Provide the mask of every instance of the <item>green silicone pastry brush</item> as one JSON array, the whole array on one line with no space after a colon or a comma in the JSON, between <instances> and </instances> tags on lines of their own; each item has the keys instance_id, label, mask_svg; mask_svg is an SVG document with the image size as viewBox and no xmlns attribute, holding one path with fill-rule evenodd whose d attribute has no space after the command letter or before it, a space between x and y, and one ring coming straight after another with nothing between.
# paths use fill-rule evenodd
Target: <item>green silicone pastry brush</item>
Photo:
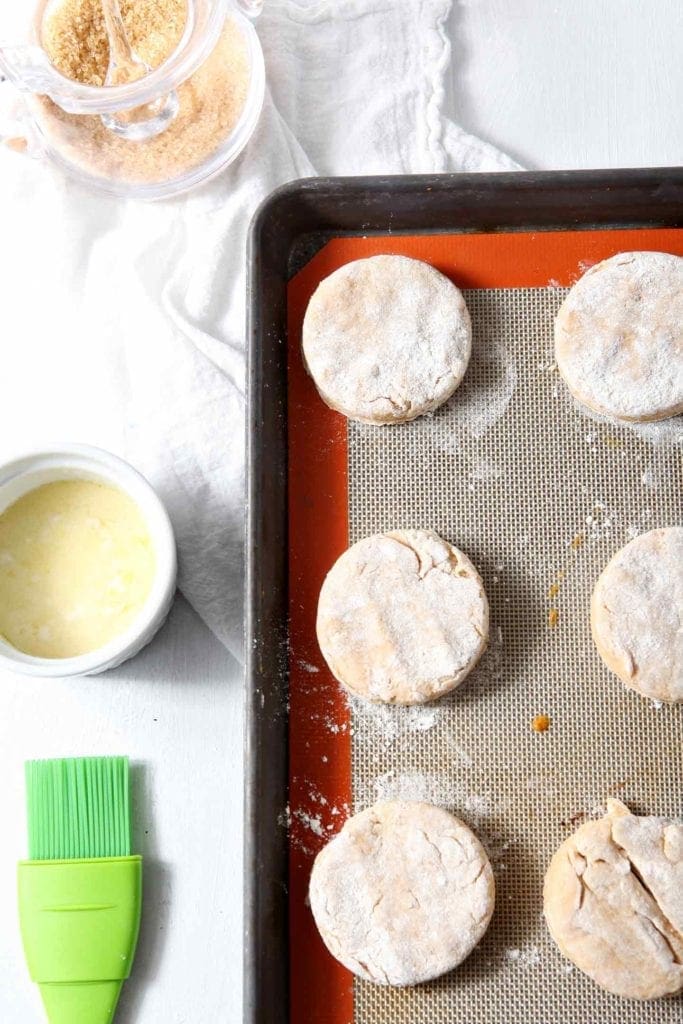
<instances>
[{"instance_id":1,"label":"green silicone pastry brush","mask_svg":"<svg viewBox=\"0 0 683 1024\"><path fill-rule=\"evenodd\" d=\"M39 986L50 1024L111 1024L123 982L130 973L140 927L142 857L130 855L129 764L125 757L95 757L32 761L26 762L26 784L30 859L18 865L19 914L24 948L31 977Z\"/></svg>"}]
</instances>

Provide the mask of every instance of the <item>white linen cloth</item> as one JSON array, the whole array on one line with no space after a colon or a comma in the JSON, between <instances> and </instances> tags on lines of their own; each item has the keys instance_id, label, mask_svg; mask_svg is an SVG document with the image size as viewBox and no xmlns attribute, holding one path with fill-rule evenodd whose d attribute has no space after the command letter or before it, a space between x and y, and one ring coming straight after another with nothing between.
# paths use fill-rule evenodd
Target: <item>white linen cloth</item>
<instances>
[{"instance_id":1,"label":"white linen cloth","mask_svg":"<svg viewBox=\"0 0 683 1024\"><path fill-rule=\"evenodd\" d=\"M214 181L179 199L147 205L88 193L41 163L8 151L0 152L0 287L1 291L0 444L2 456L48 441L68 440L99 444L124 456L147 476L164 499L174 523L180 553L180 588L207 624L237 658L242 657L244 465L245 245L249 222L260 201L279 184L306 175L431 172L516 169L518 165L443 117L444 75L451 59L447 28L451 0L267 0L258 28L265 55L268 90L260 123L243 156ZM35 405L49 414L53 427L50 438L35 435Z\"/></svg>"}]
</instances>

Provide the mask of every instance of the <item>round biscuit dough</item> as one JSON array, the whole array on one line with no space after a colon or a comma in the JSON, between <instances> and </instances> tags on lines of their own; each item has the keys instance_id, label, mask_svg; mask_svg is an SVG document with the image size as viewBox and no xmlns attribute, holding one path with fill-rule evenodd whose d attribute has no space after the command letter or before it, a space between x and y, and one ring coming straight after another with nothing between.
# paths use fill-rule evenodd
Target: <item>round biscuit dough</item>
<instances>
[{"instance_id":1,"label":"round biscuit dough","mask_svg":"<svg viewBox=\"0 0 683 1024\"><path fill-rule=\"evenodd\" d=\"M347 263L322 281L309 302L303 325L303 352L306 365L325 403L352 419L375 424L401 423L436 409L452 395L465 373L471 352L471 328L469 315L461 292L447 277L425 262L397 255L380 255Z\"/></svg>"},{"instance_id":2,"label":"round biscuit dough","mask_svg":"<svg viewBox=\"0 0 683 1024\"><path fill-rule=\"evenodd\" d=\"M496 900L493 872L483 846L469 828L444 809L421 802L383 801L352 817L315 859L310 882L310 904L320 935L333 956L358 976L379 984L403 986L429 981L453 969L466 958L486 932Z\"/></svg>"},{"instance_id":3,"label":"round biscuit dough","mask_svg":"<svg viewBox=\"0 0 683 1024\"><path fill-rule=\"evenodd\" d=\"M430 530L403 530L366 537L342 554L327 575L320 592L317 617L317 636L322 653L335 678L354 694L372 701L400 704L417 704L432 700L455 688L470 672L486 648L489 626L488 603L480 576L468 557Z\"/></svg>"},{"instance_id":4,"label":"round biscuit dough","mask_svg":"<svg viewBox=\"0 0 683 1024\"><path fill-rule=\"evenodd\" d=\"M683 527L671 527L654 530L637 537L620 550L607 565L596 583L591 602L591 625L594 642L604 662L625 684L647 697L671 703L683 702Z\"/></svg>"},{"instance_id":5,"label":"round biscuit dough","mask_svg":"<svg viewBox=\"0 0 683 1024\"><path fill-rule=\"evenodd\" d=\"M555 321L555 352L558 367L574 397L597 412L625 421L650 421L673 417L683 412L683 257L659 252L627 252L616 255L590 268L572 288L560 308Z\"/></svg>"},{"instance_id":6,"label":"round biscuit dough","mask_svg":"<svg viewBox=\"0 0 683 1024\"><path fill-rule=\"evenodd\" d=\"M636 817L618 800L609 800L607 816L584 824L558 848L548 868L544 888L544 911L548 927L561 952L599 985L616 995L636 999L652 999L683 991L683 823L656 817Z\"/></svg>"}]
</instances>

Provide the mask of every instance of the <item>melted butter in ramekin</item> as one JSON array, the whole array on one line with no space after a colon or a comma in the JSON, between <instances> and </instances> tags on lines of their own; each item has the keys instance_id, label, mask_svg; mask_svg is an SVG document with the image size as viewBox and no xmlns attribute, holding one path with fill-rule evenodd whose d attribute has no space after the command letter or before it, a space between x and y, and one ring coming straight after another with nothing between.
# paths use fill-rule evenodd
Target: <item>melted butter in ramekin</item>
<instances>
[{"instance_id":1,"label":"melted butter in ramekin","mask_svg":"<svg viewBox=\"0 0 683 1024\"><path fill-rule=\"evenodd\" d=\"M0 635L15 648L27 654L44 658L68 658L95 651L124 632L136 619L150 592L155 572L155 552L141 509L127 494L112 485L87 479L66 479L47 483L26 493L0 514Z\"/></svg>"}]
</instances>

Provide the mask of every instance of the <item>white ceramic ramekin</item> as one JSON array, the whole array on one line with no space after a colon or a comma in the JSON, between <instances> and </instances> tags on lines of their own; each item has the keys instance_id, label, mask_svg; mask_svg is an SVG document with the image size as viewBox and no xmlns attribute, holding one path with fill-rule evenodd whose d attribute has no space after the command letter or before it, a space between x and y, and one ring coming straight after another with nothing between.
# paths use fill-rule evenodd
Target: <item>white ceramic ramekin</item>
<instances>
[{"instance_id":1,"label":"white ceramic ramekin","mask_svg":"<svg viewBox=\"0 0 683 1024\"><path fill-rule=\"evenodd\" d=\"M155 550L156 562L155 578L146 602L129 628L107 644L91 652L71 658L44 658L32 656L17 650L0 637L0 666L25 674L47 677L64 677L96 674L118 665L134 655L149 642L166 619L172 603L176 585L177 563L174 535L168 515L161 501L148 481L130 465L111 453L88 445L65 444L26 453L0 466L0 513L26 493L38 486L58 480L79 478L100 481L117 487L129 495L139 508L145 520Z\"/></svg>"}]
</instances>

